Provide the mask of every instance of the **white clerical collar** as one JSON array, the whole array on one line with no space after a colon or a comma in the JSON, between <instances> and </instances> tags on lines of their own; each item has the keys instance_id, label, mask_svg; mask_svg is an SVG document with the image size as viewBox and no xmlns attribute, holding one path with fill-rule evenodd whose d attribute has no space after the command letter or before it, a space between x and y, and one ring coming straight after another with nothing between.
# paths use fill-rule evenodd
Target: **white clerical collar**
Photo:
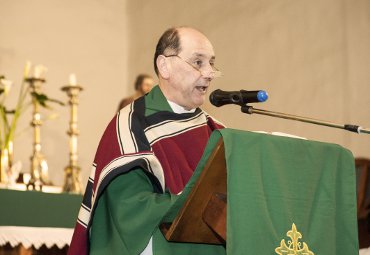
<instances>
[{"instance_id":1,"label":"white clerical collar","mask_svg":"<svg viewBox=\"0 0 370 255\"><path fill-rule=\"evenodd\" d=\"M185 109L181 106L169 100L167 100L169 104L173 111L174 112L178 114L187 113L194 113L196 109L187 110Z\"/></svg>"}]
</instances>

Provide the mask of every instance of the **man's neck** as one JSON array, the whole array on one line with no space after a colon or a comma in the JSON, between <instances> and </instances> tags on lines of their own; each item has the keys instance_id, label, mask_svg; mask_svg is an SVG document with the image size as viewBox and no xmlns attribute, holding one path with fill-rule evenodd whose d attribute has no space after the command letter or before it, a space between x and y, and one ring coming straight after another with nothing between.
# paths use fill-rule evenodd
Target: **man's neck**
<instances>
[{"instance_id":1,"label":"man's neck","mask_svg":"<svg viewBox=\"0 0 370 255\"><path fill-rule=\"evenodd\" d=\"M169 95L165 85L161 84L161 79L160 80L159 86L164 96L168 102L170 106L175 113L191 113L195 112L195 108L193 109L187 109L184 107L180 105L173 101L172 100ZM167 81L163 81L162 79L162 82L166 82Z\"/></svg>"},{"instance_id":2,"label":"man's neck","mask_svg":"<svg viewBox=\"0 0 370 255\"><path fill-rule=\"evenodd\" d=\"M183 107L174 102L171 101L167 99L168 102L173 111L174 112L179 114L186 113L194 113L196 109L193 109L187 110Z\"/></svg>"}]
</instances>

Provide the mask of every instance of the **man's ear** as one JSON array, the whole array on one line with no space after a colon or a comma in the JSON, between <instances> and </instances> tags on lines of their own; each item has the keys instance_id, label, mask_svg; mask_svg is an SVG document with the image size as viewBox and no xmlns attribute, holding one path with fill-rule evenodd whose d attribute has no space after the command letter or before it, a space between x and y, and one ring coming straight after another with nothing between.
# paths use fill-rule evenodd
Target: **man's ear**
<instances>
[{"instance_id":1,"label":"man's ear","mask_svg":"<svg viewBox=\"0 0 370 255\"><path fill-rule=\"evenodd\" d=\"M168 79L170 75L170 67L168 61L168 60L165 56L161 55L159 55L156 60L156 64L157 64L158 71L160 75L163 79Z\"/></svg>"}]
</instances>

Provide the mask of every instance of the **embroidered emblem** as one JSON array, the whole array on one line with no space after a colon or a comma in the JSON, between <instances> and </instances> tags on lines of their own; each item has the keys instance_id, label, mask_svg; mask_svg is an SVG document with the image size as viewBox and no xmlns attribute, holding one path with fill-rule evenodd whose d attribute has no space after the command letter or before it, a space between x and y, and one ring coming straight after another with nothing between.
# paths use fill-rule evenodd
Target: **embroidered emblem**
<instances>
[{"instance_id":1,"label":"embroidered emblem","mask_svg":"<svg viewBox=\"0 0 370 255\"><path fill-rule=\"evenodd\" d=\"M292 229L287 232L287 236L291 238L292 239L288 241L288 245L286 245L285 240L281 240L280 245L280 247L275 248L275 252L280 255L313 255L315 254L311 251L310 251L306 243L304 242L303 241L303 246L302 248L302 243L297 240L302 238L302 237L301 233L297 231L295 224L293 222L292 227Z\"/></svg>"}]
</instances>

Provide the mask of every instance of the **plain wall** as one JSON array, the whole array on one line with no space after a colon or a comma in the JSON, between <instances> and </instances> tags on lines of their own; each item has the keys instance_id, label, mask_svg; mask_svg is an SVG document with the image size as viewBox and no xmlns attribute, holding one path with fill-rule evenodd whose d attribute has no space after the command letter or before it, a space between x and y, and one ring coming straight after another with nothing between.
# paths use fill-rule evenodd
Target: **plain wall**
<instances>
[{"instance_id":1,"label":"plain wall","mask_svg":"<svg viewBox=\"0 0 370 255\"><path fill-rule=\"evenodd\" d=\"M80 94L79 117L79 161L82 168L83 184L85 184L98 142L105 127L113 115L120 99L132 93L135 76L139 73L146 72L154 76L153 58L156 42L164 30L172 26L185 25L194 26L206 34L214 45L218 67L223 73L223 77L214 80L211 89L236 90L244 89L248 90L265 89L269 94L269 101L252 106L258 108L320 119L342 124L347 123L370 127L370 2L366 0L284 0L236 1L212 0L196 1L162 0L156 1L82 0L78 1L34 0L0 0L0 72L19 85L26 60L46 65L49 70L46 76L45 92L52 97L67 101L66 94L59 89L67 83L69 73L76 73L78 81L86 89ZM350 133L342 130L264 116L242 114L238 106L233 105L217 108L206 102L204 109L231 128L250 130L279 131L305 137L309 139L340 144L353 152L354 156L370 157L370 135ZM42 127L42 150L48 160L51 179L58 185L63 184L63 169L68 163L68 137L69 107L55 106L53 112L60 114L57 119L46 121ZM23 115L15 142L15 159L23 161L23 171L29 172L29 160L32 150L32 130L29 126L30 113ZM17 96L18 90L14 86L9 103Z\"/></svg>"}]
</instances>

